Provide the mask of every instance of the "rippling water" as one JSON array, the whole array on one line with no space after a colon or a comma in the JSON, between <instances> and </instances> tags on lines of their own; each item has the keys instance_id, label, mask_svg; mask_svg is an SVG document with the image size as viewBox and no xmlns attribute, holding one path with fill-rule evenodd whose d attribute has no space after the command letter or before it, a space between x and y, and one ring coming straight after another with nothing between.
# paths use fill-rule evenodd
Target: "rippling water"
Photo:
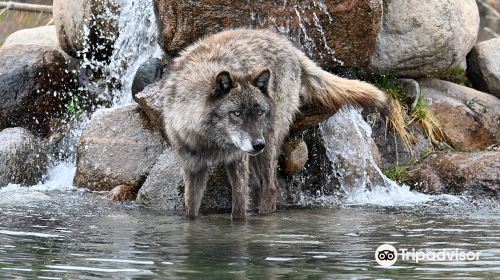
<instances>
[{"instance_id":1,"label":"rippling water","mask_svg":"<svg viewBox=\"0 0 500 280\"><path fill-rule=\"evenodd\" d=\"M105 193L92 193L64 185L61 174L74 172L71 166L60 165L47 183L28 188L11 185L0 190L0 279L23 278L53 279L98 278L131 279L146 279L168 276L172 278L210 278L214 279L237 278L274 279L287 278L302 279L308 277L315 279L357 278L407 279L410 275L422 278L464 279L493 278L500 276L500 208L496 202L477 204L466 202L464 197L430 196L412 193L403 187L399 192L385 193L378 191L353 195L339 207L331 208L284 210L268 216L251 215L246 222L232 224L229 213L204 216L190 223L179 213L158 212L140 207L132 203L113 203L108 201ZM400 261L390 268L381 267L374 260L375 248L384 243L390 243L396 247L435 250L443 248L480 251L480 261L429 262L417 264L409 261ZM407 200L406 206L383 206L390 204L398 205L397 200Z\"/></svg>"}]
</instances>

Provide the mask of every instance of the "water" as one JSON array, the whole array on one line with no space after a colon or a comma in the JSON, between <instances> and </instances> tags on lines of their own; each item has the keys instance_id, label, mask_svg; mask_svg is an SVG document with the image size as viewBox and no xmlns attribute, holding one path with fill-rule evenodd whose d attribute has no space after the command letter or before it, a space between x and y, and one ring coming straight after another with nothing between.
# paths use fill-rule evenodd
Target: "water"
<instances>
[{"instance_id":1,"label":"water","mask_svg":"<svg viewBox=\"0 0 500 280\"><path fill-rule=\"evenodd\" d=\"M333 208L300 209L281 211L268 216L251 215L246 222L232 224L229 214L211 214L190 222L176 213L162 213L142 208L130 203L110 203L104 193L91 193L75 188L43 190L40 186L32 192L38 192L37 198L12 187L10 191L3 191L1 196L19 195L15 202L0 201L0 278L79 279L111 278L116 279L145 279L168 277L177 279L192 278L223 279L235 278L274 279L286 278L357 279L375 278L394 279L420 278L465 279L492 279L500 276L500 208L493 205L472 205L460 197L449 198L425 196L405 206L393 206L389 194L381 201L375 193L352 199L351 204ZM429 262L417 264L409 261L401 261L389 268L378 266L374 259L374 251L381 243L390 243L396 247L435 250L443 248L480 251L480 261ZM413 195L403 189L396 196L401 199Z\"/></svg>"}]
</instances>

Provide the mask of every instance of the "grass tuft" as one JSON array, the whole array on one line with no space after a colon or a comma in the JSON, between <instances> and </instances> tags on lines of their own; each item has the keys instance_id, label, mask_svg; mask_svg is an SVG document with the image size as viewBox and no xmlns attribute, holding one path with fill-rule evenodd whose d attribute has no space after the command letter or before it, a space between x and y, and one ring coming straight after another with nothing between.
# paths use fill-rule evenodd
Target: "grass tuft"
<instances>
[{"instance_id":1,"label":"grass tuft","mask_svg":"<svg viewBox=\"0 0 500 280\"><path fill-rule=\"evenodd\" d=\"M385 171L384 170L384 175L388 178L399 183L404 182L408 177L408 172L409 168L408 166L400 165L395 165L394 167Z\"/></svg>"},{"instance_id":2,"label":"grass tuft","mask_svg":"<svg viewBox=\"0 0 500 280\"><path fill-rule=\"evenodd\" d=\"M473 87L472 86L470 82L467 78L465 69L464 69L460 67L453 67L443 72L437 72L432 74L431 77L434 78L447 81L465 86L469 87Z\"/></svg>"},{"instance_id":3,"label":"grass tuft","mask_svg":"<svg viewBox=\"0 0 500 280\"><path fill-rule=\"evenodd\" d=\"M445 143L449 142L447 137L442 128L442 124L440 122L428 108L426 99L423 93L419 98L416 107L411 111L412 118L411 122L416 120L421 124L424 131L431 143L436 144L440 142Z\"/></svg>"}]
</instances>

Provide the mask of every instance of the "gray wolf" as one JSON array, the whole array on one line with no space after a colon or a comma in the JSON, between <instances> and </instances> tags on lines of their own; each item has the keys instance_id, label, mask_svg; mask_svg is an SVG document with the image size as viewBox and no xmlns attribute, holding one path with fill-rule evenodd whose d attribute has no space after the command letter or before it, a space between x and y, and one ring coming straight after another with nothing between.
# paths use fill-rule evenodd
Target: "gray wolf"
<instances>
[{"instance_id":1,"label":"gray wolf","mask_svg":"<svg viewBox=\"0 0 500 280\"><path fill-rule=\"evenodd\" d=\"M277 184L276 180L277 162L281 146L288 132L289 126L302 104L319 103L330 108L338 108L345 104L353 104L365 107L385 107L387 99L385 94L368 83L341 78L323 70L285 38L271 30L234 29L206 37L187 48L173 61L162 94L165 94L163 113L165 129L171 147L182 164L185 192L185 205L188 218L194 218L198 215L202 197L206 187L209 171L212 166L223 163L226 167L228 179L232 187L232 219L244 219L246 214L250 172L258 172L259 178L251 187L258 188L258 213L268 213L274 211L276 206Z\"/></svg>"}]
</instances>

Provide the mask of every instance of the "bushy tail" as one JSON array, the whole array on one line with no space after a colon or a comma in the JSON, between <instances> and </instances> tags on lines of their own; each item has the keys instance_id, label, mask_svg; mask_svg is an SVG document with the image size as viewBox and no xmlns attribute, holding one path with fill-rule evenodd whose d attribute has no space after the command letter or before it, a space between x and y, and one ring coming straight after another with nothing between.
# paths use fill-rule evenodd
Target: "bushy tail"
<instances>
[{"instance_id":1,"label":"bushy tail","mask_svg":"<svg viewBox=\"0 0 500 280\"><path fill-rule=\"evenodd\" d=\"M297 55L303 70L303 86L302 95L305 103L311 103L318 102L331 109L338 109L345 104L358 105L365 108L369 108L374 107L380 110L385 114L388 109L388 99L386 94L374 86L368 83L355 80L351 80L339 77L323 70L319 67L304 54L298 50L296 50Z\"/></svg>"}]
</instances>

